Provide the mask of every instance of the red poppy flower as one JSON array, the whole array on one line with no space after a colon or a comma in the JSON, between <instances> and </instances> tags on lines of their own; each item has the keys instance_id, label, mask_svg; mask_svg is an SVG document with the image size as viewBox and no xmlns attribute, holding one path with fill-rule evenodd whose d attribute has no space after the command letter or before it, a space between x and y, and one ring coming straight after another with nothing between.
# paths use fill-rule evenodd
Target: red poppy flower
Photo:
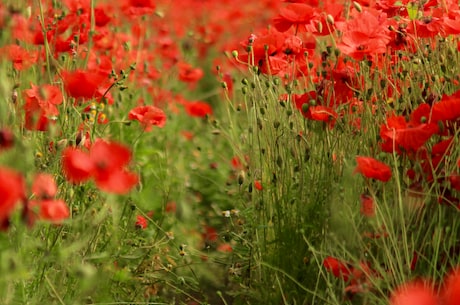
<instances>
[{"instance_id":1,"label":"red poppy flower","mask_svg":"<svg viewBox=\"0 0 460 305\"><path fill-rule=\"evenodd\" d=\"M216 242L218 239L218 235L217 230L213 227L209 226L205 226L204 231L202 234L202 237L204 241L209 242Z\"/></svg>"},{"instance_id":2,"label":"red poppy flower","mask_svg":"<svg viewBox=\"0 0 460 305\"><path fill-rule=\"evenodd\" d=\"M203 118L213 113L212 109L210 105L204 102L196 101L198 102L193 102L185 103L185 109L188 115L192 116L193 117L199 117Z\"/></svg>"},{"instance_id":3,"label":"red poppy flower","mask_svg":"<svg viewBox=\"0 0 460 305\"><path fill-rule=\"evenodd\" d=\"M342 278L344 281L348 281L349 277L351 273L351 266L348 264L341 261L336 258L329 256L323 260L323 265L327 271L331 272L334 276L338 278Z\"/></svg>"},{"instance_id":4,"label":"red poppy flower","mask_svg":"<svg viewBox=\"0 0 460 305\"><path fill-rule=\"evenodd\" d=\"M67 147L62 154L62 161L63 171L65 175L67 180L71 182L76 184L84 182L90 179L94 166L88 154L85 152L79 149L71 147Z\"/></svg>"},{"instance_id":5,"label":"red poppy flower","mask_svg":"<svg viewBox=\"0 0 460 305\"><path fill-rule=\"evenodd\" d=\"M72 72L66 71L61 72L64 84L64 87L69 96L73 97L76 99L82 98L83 99L91 99L95 97L101 97L100 89L108 79L107 77L101 74L96 73L89 71L77 70Z\"/></svg>"},{"instance_id":6,"label":"red poppy flower","mask_svg":"<svg viewBox=\"0 0 460 305\"><path fill-rule=\"evenodd\" d=\"M135 17L154 13L155 5L154 1L152 0L125 0L123 6L122 4L123 12L129 16Z\"/></svg>"},{"instance_id":7,"label":"red poppy flower","mask_svg":"<svg viewBox=\"0 0 460 305\"><path fill-rule=\"evenodd\" d=\"M330 107L328 107L319 105L317 106L310 106L304 114L305 117L312 120L317 121L321 121L329 123L330 126L333 127L338 116L338 114Z\"/></svg>"},{"instance_id":8,"label":"red poppy flower","mask_svg":"<svg viewBox=\"0 0 460 305\"><path fill-rule=\"evenodd\" d=\"M179 69L179 80L180 80L184 82L192 83L196 82L201 79L204 75L203 70L199 68L193 68L192 65L182 62L177 64L177 65Z\"/></svg>"},{"instance_id":9,"label":"red poppy flower","mask_svg":"<svg viewBox=\"0 0 460 305\"><path fill-rule=\"evenodd\" d=\"M311 6L307 4L303 3L293 3L288 5L280 10L280 14L273 19L273 23L276 29L281 32L286 32L292 26L298 27L298 30L306 31L306 25L310 24L315 14L315 9Z\"/></svg>"},{"instance_id":10,"label":"red poppy flower","mask_svg":"<svg viewBox=\"0 0 460 305\"><path fill-rule=\"evenodd\" d=\"M440 18L433 16L423 16L423 17L412 22L408 23L407 32L414 36L418 38L432 38L439 35L445 36L445 27L444 20Z\"/></svg>"},{"instance_id":11,"label":"red poppy flower","mask_svg":"<svg viewBox=\"0 0 460 305\"><path fill-rule=\"evenodd\" d=\"M367 217L371 217L375 216L375 204L373 198L370 196L365 194L361 194L360 197L361 206L360 210L361 214Z\"/></svg>"},{"instance_id":12,"label":"red poppy flower","mask_svg":"<svg viewBox=\"0 0 460 305\"><path fill-rule=\"evenodd\" d=\"M37 197L35 198L43 199L47 199L54 198L55 195L56 197L57 191L57 186L55 182L54 177L50 174L42 173L38 173L40 174L37 174L34 180L32 187L32 193Z\"/></svg>"},{"instance_id":13,"label":"red poppy flower","mask_svg":"<svg viewBox=\"0 0 460 305\"><path fill-rule=\"evenodd\" d=\"M108 142L98 139L93 145L89 153L91 161L94 165L92 175L94 178L97 186L102 190L113 193L122 194L128 193L130 189L138 183L138 177L135 173L128 172L125 168L131 160L131 152L126 146L112 142Z\"/></svg>"},{"instance_id":14,"label":"red poppy flower","mask_svg":"<svg viewBox=\"0 0 460 305\"><path fill-rule=\"evenodd\" d=\"M397 288L392 294L390 300L390 305L439 305L438 299L436 294L433 288L429 284L429 283L418 281L404 284Z\"/></svg>"},{"instance_id":15,"label":"red poppy flower","mask_svg":"<svg viewBox=\"0 0 460 305\"><path fill-rule=\"evenodd\" d=\"M234 171L243 169L243 164L241 160L238 156L233 156L231 160L231 164L232 168Z\"/></svg>"},{"instance_id":16,"label":"red poppy flower","mask_svg":"<svg viewBox=\"0 0 460 305\"><path fill-rule=\"evenodd\" d=\"M141 215L137 215L136 220L135 226L138 228L142 229L146 229L148 225L148 222L146 218Z\"/></svg>"},{"instance_id":17,"label":"red poppy flower","mask_svg":"<svg viewBox=\"0 0 460 305\"><path fill-rule=\"evenodd\" d=\"M380 132L380 136L382 140L382 149L386 152L391 152L395 151L401 154L401 150L412 152L416 152L435 134L439 132L439 126L434 122L424 123L430 115L431 109L428 104L421 104L417 109L412 112L410 121L408 123L403 116L391 116L387 118L387 123L381 125Z\"/></svg>"},{"instance_id":18,"label":"red poppy flower","mask_svg":"<svg viewBox=\"0 0 460 305\"><path fill-rule=\"evenodd\" d=\"M406 151L411 151L415 152L421 148L431 137L439 131L439 128L437 124L421 124L417 126L411 126L409 125L405 128L394 130L389 130L381 132L382 137L386 142L390 142L394 143L398 146Z\"/></svg>"},{"instance_id":19,"label":"red poppy flower","mask_svg":"<svg viewBox=\"0 0 460 305\"><path fill-rule=\"evenodd\" d=\"M220 244L217 248L217 251L222 252L229 253L233 251L233 250L232 246L228 243L222 243L224 244Z\"/></svg>"},{"instance_id":20,"label":"red poppy flower","mask_svg":"<svg viewBox=\"0 0 460 305\"><path fill-rule=\"evenodd\" d=\"M442 304L447 305L458 305L460 298L460 268L457 268L449 273L445 278L442 289L440 295L442 302Z\"/></svg>"},{"instance_id":21,"label":"red poppy flower","mask_svg":"<svg viewBox=\"0 0 460 305\"><path fill-rule=\"evenodd\" d=\"M455 121L460 119L460 90L450 96L444 95L440 101L432 106L432 116L431 118L432 122L436 123L439 121Z\"/></svg>"},{"instance_id":22,"label":"red poppy flower","mask_svg":"<svg viewBox=\"0 0 460 305\"><path fill-rule=\"evenodd\" d=\"M338 44L338 48L345 54L350 56L355 59L360 60L369 55L385 53L387 49L387 45L391 39L387 24L387 18L385 14L376 12L364 11L356 16L339 29L343 32L342 42Z\"/></svg>"},{"instance_id":23,"label":"red poppy flower","mask_svg":"<svg viewBox=\"0 0 460 305\"><path fill-rule=\"evenodd\" d=\"M0 54L4 54L11 60L13 64L13 68L17 70L24 70L29 68L37 62L38 55L36 51L28 51L20 46L15 44L12 44L1 49Z\"/></svg>"},{"instance_id":24,"label":"red poppy flower","mask_svg":"<svg viewBox=\"0 0 460 305\"><path fill-rule=\"evenodd\" d=\"M107 192L119 194L124 194L130 191L138 182L138 176L134 173L127 171L125 168L131 160L131 151L123 145L117 143L104 141L98 138L90 149L89 154L79 149L70 147L65 149L62 156L63 168L64 173L69 181L73 183L80 183L93 178L98 188Z\"/></svg>"},{"instance_id":25,"label":"red poppy flower","mask_svg":"<svg viewBox=\"0 0 460 305\"><path fill-rule=\"evenodd\" d=\"M260 180L255 180L254 183L255 190L256 189L260 191L264 190L263 189L263 188L262 184Z\"/></svg>"},{"instance_id":26,"label":"red poppy flower","mask_svg":"<svg viewBox=\"0 0 460 305\"><path fill-rule=\"evenodd\" d=\"M8 168L0 167L0 227L4 228L8 221L10 215L20 201L26 199L25 192L25 185L24 180L21 174Z\"/></svg>"},{"instance_id":27,"label":"red poppy flower","mask_svg":"<svg viewBox=\"0 0 460 305\"><path fill-rule=\"evenodd\" d=\"M147 132L152 130L152 126L156 126L162 128L166 123L166 114L161 109L151 105L141 106L136 107L129 112L128 118L131 120L136 120L140 122L144 129Z\"/></svg>"},{"instance_id":28,"label":"red poppy flower","mask_svg":"<svg viewBox=\"0 0 460 305\"><path fill-rule=\"evenodd\" d=\"M249 50L249 46L252 53L243 54L239 56L239 60L254 65L259 66L263 70L267 71L267 56L271 57L277 54L283 54L283 48L287 35L279 32L275 30L271 30L259 35L251 35L248 39L241 43L245 50Z\"/></svg>"},{"instance_id":29,"label":"red poppy flower","mask_svg":"<svg viewBox=\"0 0 460 305\"><path fill-rule=\"evenodd\" d=\"M59 114L57 106L61 104L63 100L62 93L58 87L51 85L36 86L31 83L31 89L24 90L25 96L25 102L24 106L25 114L25 127L30 130L38 130L43 131L47 129L51 119L55 119Z\"/></svg>"},{"instance_id":30,"label":"red poppy flower","mask_svg":"<svg viewBox=\"0 0 460 305\"><path fill-rule=\"evenodd\" d=\"M49 221L55 223L59 223L68 218L70 214L69 209L64 200L58 199L46 199L44 200L35 200L29 201L29 209L32 211L37 211L37 215L29 215L29 225L32 225L35 221L37 217L41 220Z\"/></svg>"},{"instance_id":31,"label":"red poppy flower","mask_svg":"<svg viewBox=\"0 0 460 305\"><path fill-rule=\"evenodd\" d=\"M354 172L362 174L365 178L370 178L386 182L390 179L392 174L391 169L388 165L370 157L357 156L356 159L357 163L357 167L356 167Z\"/></svg>"}]
</instances>

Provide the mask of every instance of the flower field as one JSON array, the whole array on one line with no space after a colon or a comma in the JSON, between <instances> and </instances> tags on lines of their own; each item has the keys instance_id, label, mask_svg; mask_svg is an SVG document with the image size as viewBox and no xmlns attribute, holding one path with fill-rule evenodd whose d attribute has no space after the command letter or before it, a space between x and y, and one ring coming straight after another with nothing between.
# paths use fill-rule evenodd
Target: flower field
<instances>
[{"instance_id":1,"label":"flower field","mask_svg":"<svg viewBox=\"0 0 460 305\"><path fill-rule=\"evenodd\" d=\"M0 3L0 270L0 304L169 304L398 305L460 305L460 165L460 6L455 0L364 0L356 1L284 0L233 1L189 0L62 0L5 0Z\"/></svg>"}]
</instances>

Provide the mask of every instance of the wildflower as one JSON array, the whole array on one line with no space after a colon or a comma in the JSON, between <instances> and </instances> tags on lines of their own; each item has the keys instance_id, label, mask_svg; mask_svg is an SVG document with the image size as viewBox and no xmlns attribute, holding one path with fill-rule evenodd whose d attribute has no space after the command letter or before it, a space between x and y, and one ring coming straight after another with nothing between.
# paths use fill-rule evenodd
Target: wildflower
<instances>
[{"instance_id":1,"label":"wildflower","mask_svg":"<svg viewBox=\"0 0 460 305\"><path fill-rule=\"evenodd\" d=\"M215 228L209 226L205 226L204 234L203 232L202 234L202 238L207 242L216 242L218 239L218 234Z\"/></svg>"},{"instance_id":2,"label":"wildflower","mask_svg":"<svg viewBox=\"0 0 460 305\"><path fill-rule=\"evenodd\" d=\"M231 214L235 216L239 216L240 211L237 209L233 209L229 212L231 212Z\"/></svg>"},{"instance_id":3,"label":"wildflower","mask_svg":"<svg viewBox=\"0 0 460 305\"><path fill-rule=\"evenodd\" d=\"M28 202L28 211L37 211L38 218L44 220L56 223L62 222L61 221L68 218L70 214L69 209L64 200L60 199L45 199L41 200L32 200ZM28 216L29 225L32 225L35 220L36 215L35 217L30 214Z\"/></svg>"},{"instance_id":4,"label":"wildflower","mask_svg":"<svg viewBox=\"0 0 460 305\"><path fill-rule=\"evenodd\" d=\"M204 74L202 69L198 68L193 68L190 64L182 62L177 64L177 65L179 69L179 80L189 83L194 83L201 79L202 78Z\"/></svg>"},{"instance_id":5,"label":"wildflower","mask_svg":"<svg viewBox=\"0 0 460 305\"><path fill-rule=\"evenodd\" d=\"M376 12L364 11L340 27L339 30L343 31L342 42L337 45L341 52L354 58L355 59L360 60L367 56L377 54L385 53L387 49L387 45L391 39L388 28L386 14Z\"/></svg>"},{"instance_id":6,"label":"wildflower","mask_svg":"<svg viewBox=\"0 0 460 305\"><path fill-rule=\"evenodd\" d=\"M212 108L210 105L204 102L196 101L197 102L193 102L185 103L185 109L188 115L194 117L199 117L203 118L213 113Z\"/></svg>"},{"instance_id":7,"label":"wildflower","mask_svg":"<svg viewBox=\"0 0 460 305\"><path fill-rule=\"evenodd\" d=\"M228 243L223 243L221 244L217 247L217 251L222 252L224 252L229 253L233 251L233 250L232 246Z\"/></svg>"},{"instance_id":8,"label":"wildflower","mask_svg":"<svg viewBox=\"0 0 460 305\"><path fill-rule=\"evenodd\" d=\"M372 284L370 280L370 275L375 274L375 271L371 269L369 263L365 262L360 262L358 266L351 267L351 271L349 285L345 287L345 292L351 296L358 293L363 293L369 291Z\"/></svg>"},{"instance_id":9,"label":"wildflower","mask_svg":"<svg viewBox=\"0 0 460 305\"><path fill-rule=\"evenodd\" d=\"M122 3L123 12L129 16L134 17L153 14L156 6L155 7L155 2L152 0L124 0Z\"/></svg>"},{"instance_id":10,"label":"wildflower","mask_svg":"<svg viewBox=\"0 0 460 305\"><path fill-rule=\"evenodd\" d=\"M21 174L13 170L4 167L0 167L0 228L5 229L8 225L8 221L11 214L21 200L25 200L25 185L24 180Z\"/></svg>"},{"instance_id":11,"label":"wildflower","mask_svg":"<svg viewBox=\"0 0 460 305\"><path fill-rule=\"evenodd\" d=\"M94 143L89 152L90 159L94 165L92 175L93 176L97 186L102 190L109 192L120 194L127 193L132 187L136 185L138 181L138 177L137 175L126 170L125 167L131 160L131 152L126 146L113 142L107 142L100 139Z\"/></svg>"},{"instance_id":12,"label":"wildflower","mask_svg":"<svg viewBox=\"0 0 460 305\"><path fill-rule=\"evenodd\" d=\"M142 229L146 229L148 224L147 219L141 215L139 215L136 217L136 221L135 226L138 228Z\"/></svg>"},{"instance_id":13,"label":"wildflower","mask_svg":"<svg viewBox=\"0 0 460 305\"><path fill-rule=\"evenodd\" d=\"M131 153L129 149L123 145L113 142L107 142L101 139L97 139L90 149L88 153L80 149L69 147L64 150L62 156L63 170L66 177L70 182L78 184L93 178L98 188L107 192L119 194L124 194L137 184L139 179L137 175L126 170L125 168L131 160Z\"/></svg>"},{"instance_id":14,"label":"wildflower","mask_svg":"<svg viewBox=\"0 0 460 305\"><path fill-rule=\"evenodd\" d=\"M375 204L373 198L370 196L365 194L361 194L360 196L361 208L360 210L361 214L367 217L371 217L375 216Z\"/></svg>"},{"instance_id":15,"label":"wildflower","mask_svg":"<svg viewBox=\"0 0 460 305\"><path fill-rule=\"evenodd\" d=\"M16 44L13 44L0 49L0 54L4 54L12 61L14 69L19 71L24 70L29 68L37 62L38 55L36 51L29 51Z\"/></svg>"},{"instance_id":16,"label":"wildflower","mask_svg":"<svg viewBox=\"0 0 460 305\"><path fill-rule=\"evenodd\" d=\"M370 157L356 156L357 166L354 172L362 174L365 178L371 178L385 182L386 182L390 179L392 174L391 169L388 165Z\"/></svg>"},{"instance_id":17,"label":"wildflower","mask_svg":"<svg viewBox=\"0 0 460 305\"><path fill-rule=\"evenodd\" d=\"M262 191L263 189L263 188L262 184L260 180L255 180L254 182L254 186L257 190Z\"/></svg>"},{"instance_id":18,"label":"wildflower","mask_svg":"<svg viewBox=\"0 0 460 305\"><path fill-rule=\"evenodd\" d=\"M156 126L160 128L164 127L166 123L166 116L163 110L152 105L148 105L146 106L139 106L132 109L129 113L128 119L132 120L136 120L140 122L144 129L147 132L152 130L152 126Z\"/></svg>"},{"instance_id":19,"label":"wildflower","mask_svg":"<svg viewBox=\"0 0 460 305\"><path fill-rule=\"evenodd\" d=\"M251 49L250 53L240 55L239 58L242 62L246 62L252 65L259 67L262 73L267 73L271 71L273 75L271 64L277 60L272 60L274 57L285 56L283 52L283 48L286 37L286 35L275 30L271 30L259 36L251 35L247 40L242 43L242 45L246 50ZM286 61L284 65L289 65Z\"/></svg>"},{"instance_id":20,"label":"wildflower","mask_svg":"<svg viewBox=\"0 0 460 305\"><path fill-rule=\"evenodd\" d=\"M57 105L61 104L63 100L62 94L59 88L55 86L46 84L41 86L37 86L31 83L31 89L24 90L25 98L25 102L24 106L25 114L25 127L30 130L38 130L43 131L47 130L50 120L54 119L60 114Z\"/></svg>"},{"instance_id":21,"label":"wildflower","mask_svg":"<svg viewBox=\"0 0 460 305\"><path fill-rule=\"evenodd\" d=\"M392 294L390 300L390 305L439 305L438 299L434 290L429 283L420 281L415 281L404 284L398 287Z\"/></svg>"},{"instance_id":22,"label":"wildflower","mask_svg":"<svg viewBox=\"0 0 460 305\"><path fill-rule=\"evenodd\" d=\"M457 121L460 117L460 91L458 91L453 94L448 96L449 95L444 95L440 101L432 106L432 112L431 121L435 123L439 121Z\"/></svg>"},{"instance_id":23,"label":"wildflower","mask_svg":"<svg viewBox=\"0 0 460 305\"><path fill-rule=\"evenodd\" d=\"M93 72L80 70L70 72L68 71L62 71L62 76L64 84L64 87L68 95L76 99L81 99L86 100L91 99L95 97L102 97L103 93L101 93L99 89L104 83L107 79L107 76Z\"/></svg>"},{"instance_id":24,"label":"wildflower","mask_svg":"<svg viewBox=\"0 0 460 305\"><path fill-rule=\"evenodd\" d=\"M32 187L32 192L35 197L42 199L46 199L53 198L57 193L57 186L52 175L43 173L38 173L40 174L37 174L34 180Z\"/></svg>"},{"instance_id":25,"label":"wildflower","mask_svg":"<svg viewBox=\"0 0 460 305\"><path fill-rule=\"evenodd\" d=\"M330 107L328 107L319 105L317 106L310 106L304 114L305 117L312 120L317 121L321 121L329 123L331 127L333 127L338 116L338 114Z\"/></svg>"},{"instance_id":26,"label":"wildflower","mask_svg":"<svg viewBox=\"0 0 460 305\"><path fill-rule=\"evenodd\" d=\"M327 271L331 272L335 277L339 278L343 278L344 281L348 281L349 277L351 273L351 266L347 263L345 263L341 261L336 258L329 256L323 260L323 265Z\"/></svg>"},{"instance_id":27,"label":"wildflower","mask_svg":"<svg viewBox=\"0 0 460 305\"><path fill-rule=\"evenodd\" d=\"M460 268L457 268L449 273L444 279L442 289L440 295L442 302L442 304L447 305L457 305L460 299Z\"/></svg>"},{"instance_id":28,"label":"wildflower","mask_svg":"<svg viewBox=\"0 0 460 305\"><path fill-rule=\"evenodd\" d=\"M407 151L415 152L421 148L433 135L439 132L439 128L437 124L431 122L429 123L422 123L423 119L424 118L428 117L431 110L428 104L421 104L411 115L411 119L408 123L403 116L392 116L387 118L387 123L382 125L380 129L380 136L382 139L382 149L387 152L401 152L401 148Z\"/></svg>"},{"instance_id":29,"label":"wildflower","mask_svg":"<svg viewBox=\"0 0 460 305\"><path fill-rule=\"evenodd\" d=\"M79 149L71 147L68 147L63 151L62 156L62 162L63 170L67 180L74 184L78 184L86 181L90 179L93 169L94 165L91 160L91 159L87 153Z\"/></svg>"},{"instance_id":30,"label":"wildflower","mask_svg":"<svg viewBox=\"0 0 460 305\"><path fill-rule=\"evenodd\" d=\"M276 29L281 32L287 32L291 26L294 26L301 30L306 31L306 25L309 25L315 14L315 9L311 6L307 4L301 3L293 3L288 5L280 10L280 14L273 19L273 22Z\"/></svg>"},{"instance_id":31,"label":"wildflower","mask_svg":"<svg viewBox=\"0 0 460 305\"><path fill-rule=\"evenodd\" d=\"M57 223L69 217L70 213L69 209L64 200L54 198L57 193L57 186L53 176L45 173L40 173L35 176L32 188L32 194L34 195L34 199L29 201L26 206L26 215L29 225L33 225L36 219L36 218Z\"/></svg>"}]
</instances>

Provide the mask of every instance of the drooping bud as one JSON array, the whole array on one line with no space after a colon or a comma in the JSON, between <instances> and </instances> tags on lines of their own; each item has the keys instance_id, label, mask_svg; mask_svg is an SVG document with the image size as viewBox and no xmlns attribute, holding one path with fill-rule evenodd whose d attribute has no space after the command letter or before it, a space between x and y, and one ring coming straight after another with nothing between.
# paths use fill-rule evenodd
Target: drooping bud
<instances>
[{"instance_id":1,"label":"drooping bud","mask_svg":"<svg viewBox=\"0 0 460 305\"><path fill-rule=\"evenodd\" d=\"M244 171L240 171L237 178L238 180L238 184L241 185L244 183L245 177L245 173Z\"/></svg>"},{"instance_id":2,"label":"drooping bud","mask_svg":"<svg viewBox=\"0 0 460 305\"><path fill-rule=\"evenodd\" d=\"M354 1L353 0L353 5L356 10L361 13L362 12L362 8L360 4L358 2Z\"/></svg>"}]
</instances>

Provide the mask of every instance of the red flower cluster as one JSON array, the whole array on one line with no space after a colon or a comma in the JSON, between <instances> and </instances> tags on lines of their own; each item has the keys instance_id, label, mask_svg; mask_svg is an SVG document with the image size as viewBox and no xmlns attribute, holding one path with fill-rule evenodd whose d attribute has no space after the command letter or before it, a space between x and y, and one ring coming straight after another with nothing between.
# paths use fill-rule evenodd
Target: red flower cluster
<instances>
[{"instance_id":1,"label":"red flower cluster","mask_svg":"<svg viewBox=\"0 0 460 305\"><path fill-rule=\"evenodd\" d=\"M119 194L124 194L130 191L138 182L139 179L137 174L127 171L126 167L131 160L131 151L124 145L112 142L108 142L101 139L97 139L88 152L74 147L69 147L64 150L62 154L62 162L64 174L69 181L73 183L81 183L93 178L98 188L107 192Z\"/></svg>"},{"instance_id":2,"label":"red flower cluster","mask_svg":"<svg viewBox=\"0 0 460 305\"><path fill-rule=\"evenodd\" d=\"M334 277L343 279L343 281L347 283L347 287L345 288L345 292L352 294L361 293L369 290L371 287L370 277L375 275L375 271L371 269L368 263L362 262L357 266L354 266L351 264L330 256L327 256L323 261L323 265L326 270L334 275Z\"/></svg>"},{"instance_id":3,"label":"red flower cluster","mask_svg":"<svg viewBox=\"0 0 460 305\"><path fill-rule=\"evenodd\" d=\"M30 225L34 223L37 218L43 220L54 222L60 222L63 220L68 218L70 214L69 209L63 199L55 199L58 189L53 176L49 174L39 173L35 178L32 187L32 194L34 195L34 199L29 201L27 207L28 221Z\"/></svg>"},{"instance_id":4,"label":"red flower cluster","mask_svg":"<svg viewBox=\"0 0 460 305\"><path fill-rule=\"evenodd\" d=\"M10 216L17 207L22 203L24 208L23 214L29 225L33 225L37 219L53 222L60 222L69 217L69 209L63 200L59 199L55 199L57 192L57 186L52 176L48 174L40 173L35 176L32 188L33 199L28 200L26 194L26 187L23 175L9 168L0 167L0 229L4 230L8 229Z\"/></svg>"}]
</instances>

